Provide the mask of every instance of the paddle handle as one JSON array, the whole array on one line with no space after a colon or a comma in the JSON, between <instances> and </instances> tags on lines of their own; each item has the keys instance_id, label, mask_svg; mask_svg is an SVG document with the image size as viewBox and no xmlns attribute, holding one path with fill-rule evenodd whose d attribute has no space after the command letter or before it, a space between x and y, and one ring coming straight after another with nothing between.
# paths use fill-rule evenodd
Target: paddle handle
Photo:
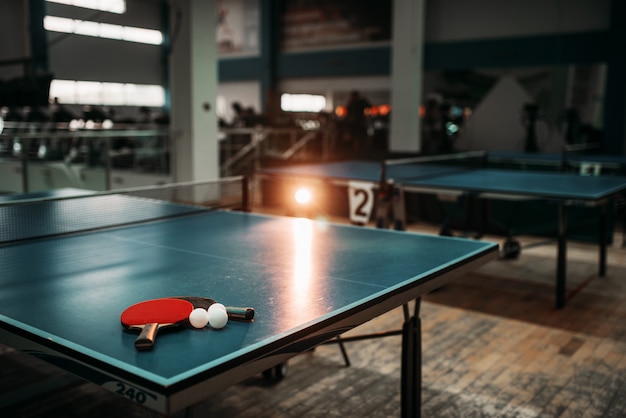
<instances>
[{"instance_id":1,"label":"paddle handle","mask_svg":"<svg viewBox=\"0 0 626 418\"><path fill-rule=\"evenodd\" d=\"M158 323L149 323L143 327L141 332L137 338L134 343L135 347L138 351L143 351L152 350L158 329Z\"/></svg>"},{"instance_id":2,"label":"paddle handle","mask_svg":"<svg viewBox=\"0 0 626 418\"><path fill-rule=\"evenodd\" d=\"M253 320L255 312L253 308L249 307L226 307L226 311L228 315L229 319L236 320L245 321L249 321Z\"/></svg>"}]
</instances>

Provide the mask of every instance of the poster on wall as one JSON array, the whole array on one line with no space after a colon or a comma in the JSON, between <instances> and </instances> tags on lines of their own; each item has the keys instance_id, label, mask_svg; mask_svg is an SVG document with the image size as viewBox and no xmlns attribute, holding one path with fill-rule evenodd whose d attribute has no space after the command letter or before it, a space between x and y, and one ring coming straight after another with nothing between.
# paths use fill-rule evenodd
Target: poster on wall
<instances>
[{"instance_id":1,"label":"poster on wall","mask_svg":"<svg viewBox=\"0 0 626 418\"><path fill-rule=\"evenodd\" d=\"M260 29L259 0L218 0L217 5L218 20L217 31L218 54L220 57L239 56L253 56L259 54L259 31Z\"/></svg>"},{"instance_id":2,"label":"poster on wall","mask_svg":"<svg viewBox=\"0 0 626 418\"><path fill-rule=\"evenodd\" d=\"M376 0L289 0L284 2L284 8L282 12L282 51L297 51L309 49L351 47L361 44L388 43L391 39L392 12L391 7L392 2Z\"/></svg>"}]
</instances>

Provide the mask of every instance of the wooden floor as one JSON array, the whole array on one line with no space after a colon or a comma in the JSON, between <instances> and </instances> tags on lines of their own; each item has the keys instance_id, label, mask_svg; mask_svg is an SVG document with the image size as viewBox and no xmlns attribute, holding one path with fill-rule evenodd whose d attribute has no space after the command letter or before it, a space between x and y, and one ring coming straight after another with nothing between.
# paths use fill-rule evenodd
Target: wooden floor
<instances>
[{"instance_id":1,"label":"wooden floor","mask_svg":"<svg viewBox=\"0 0 626 418\"><path fill-rule=\"evenodd\" d=\"M554 282L556 251L554 244L523 249L519 259L495 261L449 285L424 297L421 309L423 333L423 360L422 417L626 417L626 250L621 245L621 235L617 235L608 255L608 275L602 279L596 275L597 247L591 244L570 243L568 257L568 286L574 294L564 309L554 310ZM230 388L187 411L187 416L200 417L384 417L399 416L400 336L347 343L351 366L346 368L337 345L326 345L290 360L288 377L278 382L268 381L259 376ZM0 346L0 415L4 417L151 417L151 412L94 385L77 380L57 369L7 347ZM403 312L398 308L350 332L356 334L400 328ZM14 394L16 389L29 389L30 399L21 399ZM411 230L435 232L424 225L413 225ZM537 242L535 237L521 237L522 244ZM484 237L500 242L500 237Z\"/></svg>"}]
</instances>

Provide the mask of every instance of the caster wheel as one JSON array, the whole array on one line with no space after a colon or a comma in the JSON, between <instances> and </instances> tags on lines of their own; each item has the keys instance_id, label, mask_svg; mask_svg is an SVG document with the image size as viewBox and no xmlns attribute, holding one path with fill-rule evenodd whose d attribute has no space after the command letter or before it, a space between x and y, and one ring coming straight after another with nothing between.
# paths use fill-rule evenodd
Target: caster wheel
<instances>
[{"instance_id":1,"label":"caster wheel","mask_svg":"<svg viewBox=\"0 0 626 418\"><path fill-rule=\"evenodd\" d=\"M288 366L286 362L275 366L274 371L274 379L276 380L280 380L287 376L288 370Z\"/></svg>"},{"instance_id":2,"label":"caster wheel","mask_svg":"<svg viewBox=\"0 0 626 418\"><path fill-rule=\"evenodd\" d=\"M286 362L278 365L270 369L263 371L263 377L268 380L281 381L287 374L288 370L288 366Z\"/></svg>"},{"instance_id":3,"label":"caster wheel","mask_svg":"<svg viewBox=\"0 0 626 418\"><path fill-rule=\"evenodd\" d=\"M517 240L509 239L504 242L503 246L503 250L502 252L503 258L509 259L513 259L518 258L521 251L521 245Z\"/></svg>"}]
</instances>

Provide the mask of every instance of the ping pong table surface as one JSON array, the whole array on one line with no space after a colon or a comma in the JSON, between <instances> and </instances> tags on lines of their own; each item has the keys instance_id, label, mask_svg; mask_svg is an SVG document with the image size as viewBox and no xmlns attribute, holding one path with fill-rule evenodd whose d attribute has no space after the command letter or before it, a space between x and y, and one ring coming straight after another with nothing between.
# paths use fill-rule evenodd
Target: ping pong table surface
<instances>
[{"instance_id":1,"label":"ping pong table surface","mask_svg":"<svg viewBox=\"0 0 626 418\"><path fill-rule=\"evenodd\" d=\"M376 161L362 161L354 160L323 163L294 165L279 167L266 168L259 171L262 176L293 177L329 180L341 185L346 185L351 181L363 181L375 184L389 180L395 182L405 190L420 191L433 188L436 192L470 192L475 194L514 198L534 198L564 200L599 201L623 191L625 178L620 176L581 176L570 173L564 173L514 170L484 167L459 163L454 165L433 163L386 165L383 172L383 163ZM556 154L541 155L510 153L500 153L492 154L495 161L544 161L552 165L558 164L559 159ZM595 161L608 161L609 157L593 157L586 158L579 156L575 160L579 162L584 160Z\"/></svg>"},{"instance_id":2,"label":"ping pong table surface","mask_svg":"<svg viewBox=\"0 0 626 418\"><path fill-rule=\"evenodd\" d=\"M447 156L436 156L430 163L428 157L415 164L399 164L375 161L342 161L266 168L257 172L260 178L273 180L328 182L337 186L353 187L354 182L364 182L374 188L386 187L390 182L401 197L406 192L469 197L490 200L534 200L552 202L557 212L557 262L555 280L555 304L558 310L565 305L567 299L566 266L568 232L567 209L571 206L597 206L600 211L598 223L599 259L599 277L606 274L607 210L612 198L623 195L626 190L626 176L586 176L571 172L528 170L530 171L485 167L485 158L490 158L488 153L477 152L468 154L473 158L472 163L464 163L462 158L455 158L463 153ZM493 158L499 161L523 160L538 161L544 159L555 165L559 160L556 155L543 156L539 154L496 153ZM576 156L577 161L608 161L619 162L620 158ZM450 164L446 164L446 157L450 158ZM404 211L404 202L399 205ZM376 203L381 204L381 199Z\"/></svg>"},{"instance_id":3,"label":"ping pong table surface","mask_svg":"<svg viewBox=\"0 0 626 418\"><path fill-rule=\"evenodd\" d=\"M55 198L68 197L91 194L95 193L90 190L68 187L63 188L43 190L26 193L12 193L0 195L0 203L30 199Z\"/></svg>"},{"instance_id":4,"label":"ping pong table surface","mask_svg":"<svg viewBox=\"0 0 626 418\"><path fill-rule=\"evenodd\" d=\"M575 151L556 153L540 153L496 150L487 152L485 154L486 159L493 164L510 164L523 167L526 166L550 167L561 170L577 170L581 173L584 164L593 165L597 165L600 171L606 171L614 174L623 175L626 171L626 156Z\"/></svg>"},{"instance_id":5,"label":"ping pong table surface","mask_svg":"<svg viewBox=\"0 0 626 418\"><path fill-rule=\"evenodd\" d=\"M33 202L35 210L22 213L26 224L34 216L49 216L57 223L73 222L79 225L63 234L51 227L40 235L27 229L22 240L9 235L0 246L0 341L58 366L122 396L164 414L172 414L207 398L213 393L284 362L379 315L415 300L415 313L403 324L402 410L404 416L418 416L420 407L420 376L419 297L498 257L496 244L456 238L336 225L307 219L270 216L230 210L208 210L190 205L109 193ZM223 330L184 330L160 335L152 352L137 352L133 344L136 334L122 330L119 317L125 307L143 300L177 295L208 296L230 306L252 306L256 312L254 322L229 322ZM94 228L92 217L103 214L124 220L109 228ZM75 212L62 210L63 204L77 205L86 216L76 218ZM137 211L137 201L145 208L132 225L125 222ZM0 211L14 212L17 206L0 203ZM142 220L143 213L156 214L158 219Z\"/></svg>"}]
</instances>

